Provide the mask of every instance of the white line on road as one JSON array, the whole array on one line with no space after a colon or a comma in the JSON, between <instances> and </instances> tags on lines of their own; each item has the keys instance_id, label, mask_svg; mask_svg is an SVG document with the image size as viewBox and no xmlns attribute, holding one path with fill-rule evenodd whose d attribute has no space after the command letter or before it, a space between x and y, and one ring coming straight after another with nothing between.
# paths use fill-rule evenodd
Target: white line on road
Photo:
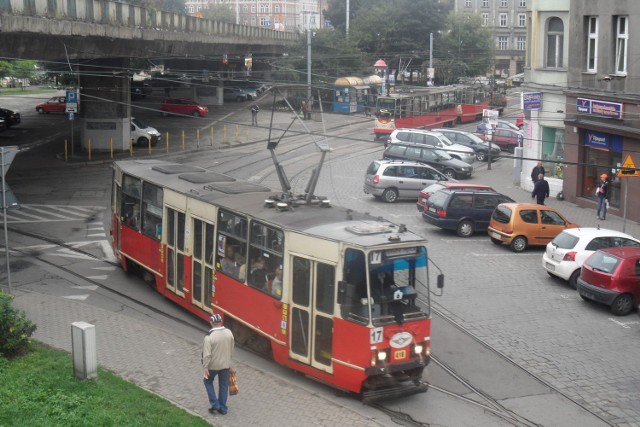
<instances>
[{"instance_id":1,"label":"white line on road","mask_svg":"<svg viewBox=\"0 0 640 427\"><path fill-rule=\"evenodd\" d=\"M496 257L501 256L499 257L510 256L522 257L527 256L534 256L539 257L542 255L539 253L481 253L483 254L477 253L471 253L472 256L479 257Z\"/></svg>"},{"instance_id":2,"label":"white line on road","mask_svg":"<svg viewBox=\"0 0 640 427\"><path fill-rule=\"evenodd\" d=\"M63 298L67 299L84 301L85 300L91 295L87 294L85 295L77 295L63 296Z\"/></svg>"}]
</instances>

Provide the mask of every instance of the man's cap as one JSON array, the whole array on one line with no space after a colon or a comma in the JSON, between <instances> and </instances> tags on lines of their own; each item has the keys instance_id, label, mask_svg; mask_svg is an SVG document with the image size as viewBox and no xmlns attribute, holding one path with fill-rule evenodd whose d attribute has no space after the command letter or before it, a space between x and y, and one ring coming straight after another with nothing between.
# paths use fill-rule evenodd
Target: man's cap
<instances>
[{"instance_id":1,"label":"man's cap","mask_svg":"<svg viewBox=\"0 0 640 427\"><path fill-rule=\"evenodd\" d=\"M603 179L607 179L608 177L608 175L603 173L603 174L600 175L600 178Z\"/></svg>"},{"instance_id":2,"label":"man's cap","mask_svg":"<svg viewBox=\"0 0 640 427\"><path fill-rule=\"evenodd\" d=\"M222 316L219 314L213 314L210 318L211 322L214 323L222 323Z\"/></svg>"}]
</instances>

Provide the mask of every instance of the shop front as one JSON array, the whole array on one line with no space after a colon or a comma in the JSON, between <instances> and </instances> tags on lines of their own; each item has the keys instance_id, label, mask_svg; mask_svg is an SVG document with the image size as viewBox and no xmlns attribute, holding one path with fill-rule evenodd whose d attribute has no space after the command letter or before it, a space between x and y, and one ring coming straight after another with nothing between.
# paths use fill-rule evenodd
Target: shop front
<instances>
[{"instance_id":1,"label":"shop front","mask_svg":"<svg viewBox=\"0 0 640 427\"><path fill-rule=\"evenodd\" d=\"M609 194L610 213L621 216L627 203L627 220L640 221L640 184L640 178L624 176L618 173L629 155L636 164L640 164L640 131L634 122L625 120L625 116L637 117L640 112L635 105L588 99L567 97L567 103L575 105L578 113L574 118L565 120L565 158L567 163L565 168L564 191L566 200L574 202L581 206L594 208L598 205L595 192L602 174L606 174L611 183ZM628 200L624 199L624 194L628 195ZM626 194L624 185L628 185Z\"/></svg>"}]
</instances>

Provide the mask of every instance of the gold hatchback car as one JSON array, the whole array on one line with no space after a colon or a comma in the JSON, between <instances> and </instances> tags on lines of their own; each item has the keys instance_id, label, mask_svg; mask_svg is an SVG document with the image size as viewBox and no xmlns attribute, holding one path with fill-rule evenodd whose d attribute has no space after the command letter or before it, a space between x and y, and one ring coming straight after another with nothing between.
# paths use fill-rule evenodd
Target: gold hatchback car
<instances>
[{"instance_id":1,"label":"gold hatchback car","mask_svg":"<svg viewBox=\"0 0 640 427\"><path fill-rule=\"evenodd\" d=\"M537 246L546 245L556 237L559 233L568 228L576 228L580 226L569 221L553 208L542 205L527 203L504 203L497 206L493 212L488 229L488 233L493 243L499 245L503 243L509 244L512 251L517 252L522 252L529 246Z\"/></svg>"}]
</instances>

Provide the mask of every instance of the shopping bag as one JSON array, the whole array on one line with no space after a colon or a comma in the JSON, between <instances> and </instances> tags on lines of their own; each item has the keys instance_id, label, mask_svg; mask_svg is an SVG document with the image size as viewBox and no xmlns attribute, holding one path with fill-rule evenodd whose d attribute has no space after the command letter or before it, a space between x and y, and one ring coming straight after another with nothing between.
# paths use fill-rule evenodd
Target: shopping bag
<instances>
[{"instance_id":1,"label":"shopping bag","mask_svg":"<svg viewBox=\"0 0 640 427\"><path fill-rule=\"evenodd\" d=\"M232 395L237 395L239 391L238 385L237 382L236 372L234 369L230 369L229 384L229 394Z\"/></svg>"}]
</instances>

